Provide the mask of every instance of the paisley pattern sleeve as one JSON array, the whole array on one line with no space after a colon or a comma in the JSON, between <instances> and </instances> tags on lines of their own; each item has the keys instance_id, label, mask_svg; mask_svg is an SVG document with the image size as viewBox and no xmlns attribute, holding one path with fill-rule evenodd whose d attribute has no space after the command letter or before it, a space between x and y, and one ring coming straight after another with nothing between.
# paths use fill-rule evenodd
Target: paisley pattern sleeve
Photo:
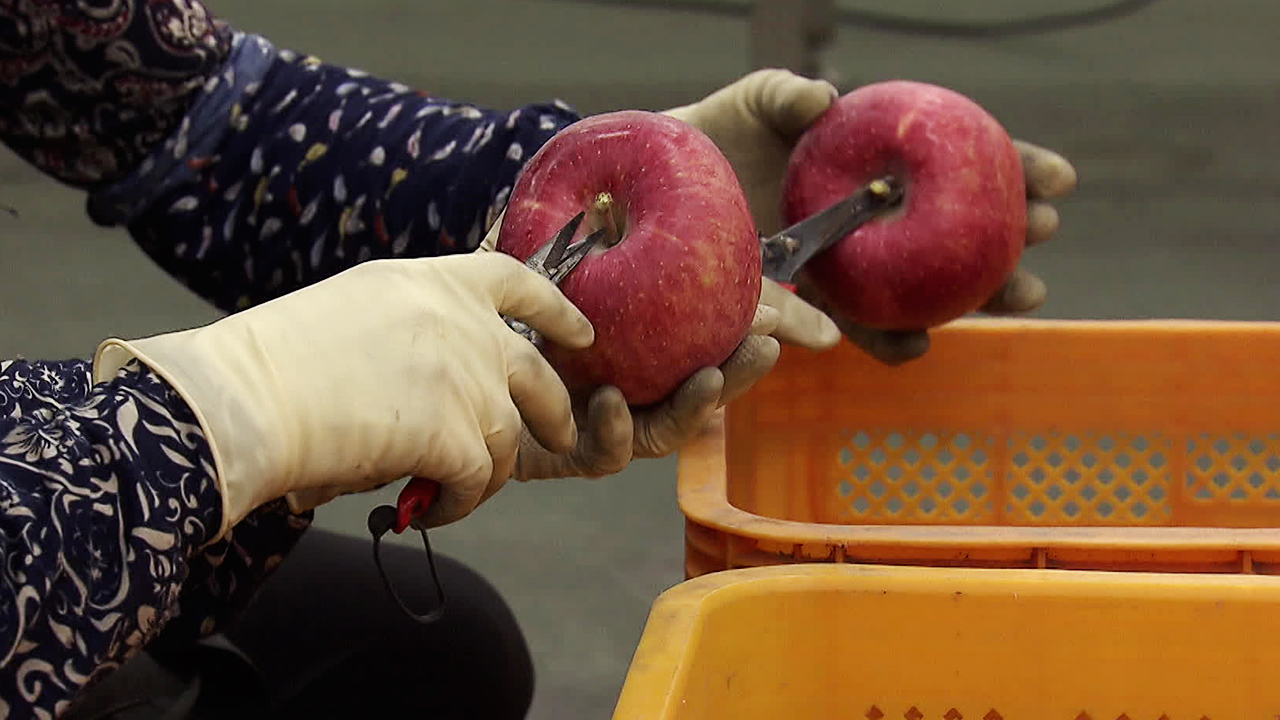
<instances>
[{"instance_id":1,"label":"paisley pattern sleeve","mask_svg":"<svg viewBox=\"0 0 1280 720\"><path fill-rule=\"evenodd\" d=\"M136 363L122 370L113 381L92 387L89 363L80 361L53 362L8 361L0 366L0 717L54 717L89 680L120 663L157 634L174 611L191 552L210 541L220 525L221 504L214 479L212 457L192 413L166 383Z\"/></svg>"},{"instance_id":2,"label":"paisley pattern sleeve","mask_svg":"<svg viewBox=\"0 0 1280 720\"><path fill-rule=\"evenodd\" d=\"M217 518L193 516L198 508L221 508L200 433L180 399L147 373L133 370L117 391L89 392L87 363L11 363L0 365L0 557L4 595L0 599L0 717L51 717L93 673L108 670L145 642L177 641L209 633L241 607L309 525L311 515L292 516L282 501L258 509L216 543L206 544L205 529L219 527ZM194 101L225 63L231 46L232 31L214 21L200 2L151 0L0 0L0 139L19 156L62 183L92 191L120 181L184 124ZM131 456L119 454L112 433L125 434L127 421L110 416L121 402L135 445ZM166 477L204 477L196 490L166 481ZM102 543L118 535L121 544L111 553Z\"/></svg>"},{"instance_id":3,"label":"paisley pattern sleeve","mask_svg":"<svg viewBox=\"0 0 1280 720\"><path fill-rule=\"evenodd\" d=\"M92 189L117 180L140 164L167 135L180 126L193 100L223 64L230 49L231 29L215 23L202 3L188 0L0 0L0 137L9 148L43 172L72 187Z\"/></svg>"},{"instance_id":4,"label":"paisley pattern sleeve","mask_svg":"<svg viewBox=\"0 0 1280 720\"><path fill-rule=\"evenodd\" d=\"M442 98L274 46L261 37L236 34L228 66L198 98L191 119L139 172L90 198L91 213L102 224L126 224L137 242L161 267L215 305L229 311L246 308L315 282L371 258L431 256L475 250L505 202L516 175L533 152L579 116L562 102L553 101L500 112Z\"/></svg>"}]
</instances>

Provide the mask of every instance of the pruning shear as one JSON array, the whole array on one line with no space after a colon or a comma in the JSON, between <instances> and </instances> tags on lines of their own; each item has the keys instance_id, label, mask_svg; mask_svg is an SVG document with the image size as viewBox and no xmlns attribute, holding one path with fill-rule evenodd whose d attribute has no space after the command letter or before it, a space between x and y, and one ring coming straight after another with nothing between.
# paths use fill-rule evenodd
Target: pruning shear
<instances>
[{"instance_id":1,"label":"pruning shear","mask_svg":"<svg viewBox=\"0 0 1280 720\"><path fill-rule=\"evenodd\" d=\"M385 586L407 614L423 624L433 622L444 614L444 593L437 574L426 529L413 522L434 503L441 488L437 481L425 478L412 478L399 493L396 504L376 506L369 514L367 524L373 538L374 559ZM438 606L428 613L419 614L407 607L391 585L382 565L380 554L380 539L388 530L399 534L414 525L421 534L438 597ZM572 241L586 215L585 211L577 214L549 241L543 245L524 262L526 266L559 285L578 264L582 258L604 238L609 229L602 227L576 243ZM504 316L504 320L511 329L533 343L537 343L537 332L519 319Z\"/></svg>"},{"instance_id":2,"label":"pruning shear","mask_svg":"<svg viewBox=\"0 0 1280 720\"><path fill-rule=\"evenodd\" d=\"M794 276L806 263L885 211L897 205L903 195L903 187L893 176L884 176L870 181L849 195L815 214L771 236L761 236L763 275L795 291Z\"/></svg>"},{"instance_id":3,"label":"pruning shear","mask_svg":"<svg viewBox=\"0 0 1280 720\"><path fill-rule=\"evenodd\" d=\"M792 278L807 262L898 202L904 191L892 176L873 180L821 211L773 235L759 235L763 265L763 276L794 289ZM412 478L399 494L395 505L382 505L373 509L368 516L368 526L374 541L374 559L386 587L407 614L423 623L430 623L442 616L444 609L444 593L438 578L425 528L416 526L422 537L439 600L437 608L426 614L418 614L408 608L395 592L382 566L379 550L381 537L389 530L399 534L414 524L414 520L437 499L440 487L438 482L424 478ZM574 270L583 257L604 238L609 228L601 228L576 243L572 241L585 217L586 212L580 212L526 261L525 265L558 285ZM504 318L510 328L532 342L537 343L536 331L515 318Z\"/></svg>"}]
</instances>

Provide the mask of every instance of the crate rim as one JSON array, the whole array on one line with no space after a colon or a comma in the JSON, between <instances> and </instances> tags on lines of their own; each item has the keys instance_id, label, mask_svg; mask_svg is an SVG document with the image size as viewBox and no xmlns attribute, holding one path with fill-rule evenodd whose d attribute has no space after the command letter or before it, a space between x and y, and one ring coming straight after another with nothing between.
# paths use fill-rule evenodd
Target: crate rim
<instances>
[{"instance_id":1,"label":"crate rim","mask_svg":"<svg viewBox=\"0 0 1280 720\"><path fill-rule=\"evenodd\" d=\"M1002 317L992 316L974 316L959 319L930 330L930 335L936 337L980 331L990 331L1001 332L1020 329L1041 332L1076 332L1083 329L1092 332L1128 332L1137 330L1179 333L1213 333L1217 332L1236 333L1243 332L1271 333L1280 332L1280 320L1226 320L1192 317L1103 318Z\"/></svg>"},{"instance_id":2,"label":"crate rim","mask_svg":"<svg viewBox=\"0 0 1280 720\"><path fill-rule=\"evenodd\" d=\"M871 581L886 579L921 592L955 592L951 589L939 590L941 585L955 583L974 587L973 594L998 594L1014 587L1031 597L1072 592L1096 594L1102 586L1108 596L1115 596L1116 587L1128 591L1155 587L1188 596L1211 593L1227 588L1265 589L1277 594L1275 600L1280 604L1280 576L1252 574L1210 573L1169 573L1157 571L1091 570L1070 570L1046 568L919 566L870 563L829 563L813 561L720 570L678 582L659 594L652 605L673 608L701 605L726 588L755 584L766 594L782 589L840 586L851 577Z\"/></svg>"},{"instance_id":3,"label":"crate rim","mask_svg":"<svg viewBox=\"0 0 1280 720\"><path fill-rule=\"evenodd\" d=\"M810 590L857 592L907 592L919 594L967 594L972 597L1011 594L1032 603L1043 597L1070 595L1118 598L1159 596L1163 602L1209 597L1219 602L1230 593L1243 593L1254 602L1280 602L1280 577L1263 575L1140 572L1099 570L1061 570L1038 568L994 568L903 566L855 563L841 564L805 562L720 570L679 582L657 595L651 607L615 706L613 720L669 716L681 697L675 692L689 672L690 661L707 615L721 595L753 595ZM674 690L665 696L651 692L654 687Z\"/></svg>"}]
</instances>

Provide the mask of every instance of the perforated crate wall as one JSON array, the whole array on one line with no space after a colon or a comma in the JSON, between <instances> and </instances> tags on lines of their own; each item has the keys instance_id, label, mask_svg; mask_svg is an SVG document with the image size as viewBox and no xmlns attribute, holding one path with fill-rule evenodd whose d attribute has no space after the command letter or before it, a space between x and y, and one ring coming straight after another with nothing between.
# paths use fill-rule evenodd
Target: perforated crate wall
<instances>
[{"instance_id":1,"label":"perforated crate wall","mask_svg":"<svg viewBox=\"0 0 1280 720\"><path fill-rule=\"evenodd\" d=\"M879 364L848 344L824 354L788 348L774 371L724 412L724 423L683 451L680 472L681 505L688 519L687 543L690 572L807 560L1099 569L1152 569L1271 573L1280 565L1280 324L1161 322L968 321L937 330L926 358L894 368Z\"/></svg>"},{"instance_id":2,"label":"perforated crate wall","mask_svg":"<svg viewBox=\"0 0 1280 720\"><path fill-rule=\"evenodd\" d=\"M1208 434L1176 439L1163 433L1013 432L1006 438L990 433L872 430L846 430L831 480L831 491L839 500L838 523L919 523L1087 525L1174 525L1175 509L1182 505L1207 510L1214 506L1280 507L1280 434L1255 437L1241 433L1219 436Z\"/></svg>"}]
</instances>

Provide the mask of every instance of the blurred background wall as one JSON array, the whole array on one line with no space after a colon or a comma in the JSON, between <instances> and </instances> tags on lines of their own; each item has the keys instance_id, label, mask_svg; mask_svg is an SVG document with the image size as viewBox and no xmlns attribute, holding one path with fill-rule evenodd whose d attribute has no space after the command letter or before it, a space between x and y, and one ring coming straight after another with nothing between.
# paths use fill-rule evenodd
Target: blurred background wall
<instances>
[{"instance_id":1,"label":"blurred background wall","mask_svg":"<svg viewBox=\"0 0 1280 720\"><path fill-rule=\"evenodd\" d=\"M768 23L752 23L752 0L670 0L660 3L548 0L207 0L213 13L284 45L445 95L501 109L558 96L587 113L623 108L661 109L695 100L764 62L820 72L845 89L891 76L936 82L968 94L992 111L1014 135L1061 151L1080 171L1078 192L1058 205L1064 223L1056 240L1024 258L1051 287L1042 317L1188 317L1271 320L1280 317L1280 269L1274 265L1280 230L1280 70L1280 4L1263 0L1158 0L1097 24L1007 37L910 32L870 26L856 15L869 11L930 22L989 23L1096 8L1107 0L1017 0L781 3ZM540 672L535 718L607 718L654 596L682 578L682 525L674 494L674 459L639 462L612 479L511 486L465 522L434 534L436 549L472 562L506 594L529 633ZM122 232L95 229L84 216L82 197L45 179L6 152L0 154L2 200L20 210L19 218L0 217L0 357L88 357L101 337L160 332L212 320L217 314L155 269ZM319 513L320 524L363 535L366 510L394 494L339 500ZM804 31L827 41L806 51Z\"/></svg>"}]
</instances>

